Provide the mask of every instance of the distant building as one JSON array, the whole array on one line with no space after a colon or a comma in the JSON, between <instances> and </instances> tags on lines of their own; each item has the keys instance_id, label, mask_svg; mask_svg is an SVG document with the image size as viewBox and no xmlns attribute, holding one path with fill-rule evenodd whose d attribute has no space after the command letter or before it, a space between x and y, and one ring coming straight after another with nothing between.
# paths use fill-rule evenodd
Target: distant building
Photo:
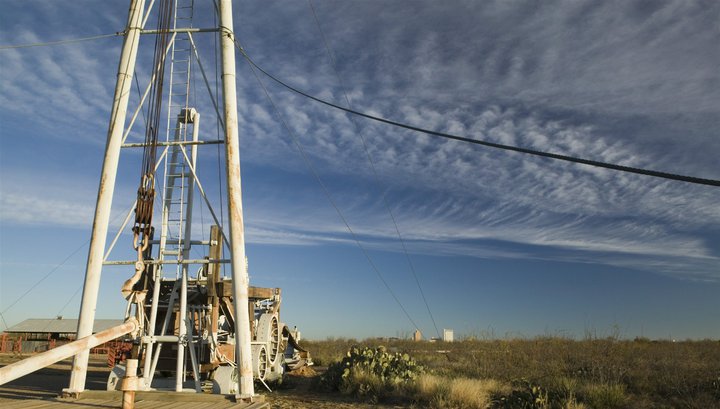
<instances>
[{"instance_id":1,"label":"distant building","mask_svg":"<svg viewBox=\"0 0 720 409\"><path fill-rule=\"evenodd\" d=\"M421 341L422 339L422 334L420 330L418 329L416 329L414 333L413 340L416 341Z\"/></svg>"},{"instance_id":2,"label":"distant building","mask_svg":"<svg viewBox=\"0 0 720 409\"><path fill-rule=\"evenodd\" d=\"M54 319L28 319L16 325L7 328L0 336L0 352L28 353L41 352L62 344L75 340L78 323L78 319L65 319L59 317ZM94 321L93 332L94 333L122 324L124 320L110 319L98 319Z\"/></svg>"},{"instance_id":3,"label":"distant building","mask_svg":"<svg viewBox=\"0 0 720 409\"><path fill-rule=\"evenodd\" d=\"M443 329L443 341L448 342L453 342L454 340L454 334L453 329Z\"/></svg>"}]
</instances>

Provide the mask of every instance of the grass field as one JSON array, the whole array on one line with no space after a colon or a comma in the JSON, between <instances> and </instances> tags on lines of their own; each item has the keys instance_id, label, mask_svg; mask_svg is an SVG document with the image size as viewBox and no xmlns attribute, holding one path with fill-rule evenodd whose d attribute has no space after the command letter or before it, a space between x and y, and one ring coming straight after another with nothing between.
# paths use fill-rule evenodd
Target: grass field
<instances>
[{"instance_id":1,"label":"grass field","mask_svg":"<svg viewBox=\"0 0 720 409\"><path fill-rule=\"evenodd\" d=\"M373 348L384 346L388 352L408 355L425 368L413 379L401 382L376 379L365 369L348 372L347 379L336 387L342 392L354 394L369 400L405 401L416 402L419 407L450 408L619 408L720 408L720 341L694 341L674 342L666 341L602 339L574 340L559 338L537 338L510 340L467 340L454 343L368 340L360 341L341 339L305 342L318 366L330 366L329 373L354 345Z\"/></svg>"}]
</instances>

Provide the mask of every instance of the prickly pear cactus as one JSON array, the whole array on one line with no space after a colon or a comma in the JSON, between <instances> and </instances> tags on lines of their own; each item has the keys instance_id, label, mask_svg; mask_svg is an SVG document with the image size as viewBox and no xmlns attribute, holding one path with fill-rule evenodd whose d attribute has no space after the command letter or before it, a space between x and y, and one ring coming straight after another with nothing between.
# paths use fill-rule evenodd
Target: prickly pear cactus
<instances>
[{"instance_id":1,"label":"prickly pear cactus","mask_svg":"<svg viewBox=\"0 0 720 409\"><path fill-rule=\"evenodd\" d=\"M388 353L383 346L376 349L352 347L341 362L331 365L321 380L321 384L330 389L362 395L375 395L381 390L395 389L415 380L422 374L425 373L425 369L407 354L395 353Z\"/></svg>"}]
</instances>

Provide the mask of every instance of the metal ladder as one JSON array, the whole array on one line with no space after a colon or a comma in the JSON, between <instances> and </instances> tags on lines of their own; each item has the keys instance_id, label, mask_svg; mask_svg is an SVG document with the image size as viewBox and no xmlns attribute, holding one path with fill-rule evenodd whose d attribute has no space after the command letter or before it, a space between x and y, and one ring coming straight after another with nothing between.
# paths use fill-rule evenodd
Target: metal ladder
<instances>
[{"instance_id":1,"label":"metal ladder","mask_svg":"<svg viewBox=\"0 0 720 409\"><path fill-rule=\"evenodd\" d=\"M189 244L185 242L187 220L193 216L188 211L188 181L192 176L180 146L169 146L167 158L165 162L165 174L163 190L163 215L159 259L166 261L188 258ZM193 122L189 108L191 59L192 55L192 46L188 34L178 34L172 46L171 52L168 101L168 111L166 142L187 142L189 125ZM175 4L173 24L173 29L192 27L194 0L177 0ZM180 276L182 265L177 263L176 278Z\"/></svg>"},{"instance_id":2,"label":"metal ladder","mask_svg":"<svg viewBox=\"0 0 720 409\"><path fill-rule=\"evenodd\" d=\"M156 273L153 300L154 305L150 309L150 323L147 334L156 335L156 323L163 322L160 336L166 330L172 334L174 329L170 324L175 310L180 324L176 332L177 344L176 391L182 391L185 378L185 347L189 347L193 370L198 373L195 353L193 328L185 325L187 313L188 265L181 262L190 258L194 177L191 171L195 166L198 145L194 145L183 154L183 143L197 141L199 125L199 115L190 105L192 44L187 33L177 33L170 52L170 68L168 94L166 140L169 144L164 166L162 224L158 255L161 262ZM174 0L174 10L173 29L192 28L194 0ZM150 358L144 364L143 372L146 379L146 387L150 388L162 346L160 342L154 352L152 343L147 343L145 352ZM165 309L165 318L161 321L158 313L161 282L170 280L175 282ZM196 390L200 391L200 384L196 377ZM170 277L174 267L174 277Z\"/></svg>"},{"instance_id":3,"label":"metal ladder","mask_svg":"<svg viewBox=\"0 0 720 409\"><path fill-rule=\"evenodd\" d=\"M192 175L179 145L169 146L168 155L165 164L165 168L162 226L160 244L160 259L165 261L176 260L180 261L188 256L189 244L185 242L186 225L187 219L191 217L188 211L188 191L189 179ZM185 113L189 114L190 110L182 109L181 114L178 118L171 142L182 142L187 141L187 131L190 125L181 120ZM181 264L178 263L176 272L179 276Z\"/></svg>"}]
</instances>

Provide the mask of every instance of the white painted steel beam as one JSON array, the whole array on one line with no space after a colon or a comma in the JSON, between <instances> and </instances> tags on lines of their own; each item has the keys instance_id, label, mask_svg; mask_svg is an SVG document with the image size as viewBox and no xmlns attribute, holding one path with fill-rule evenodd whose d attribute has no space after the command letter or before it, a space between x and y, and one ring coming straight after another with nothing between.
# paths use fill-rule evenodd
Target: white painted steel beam
<instances>
[{"instance_id":1,"label":"white painted steel beam","mask_svg":"<svg viewBox=\"0 0 720 409\"><path fill-rule=\"evenodd\" d=\"M135 66L142 23L142 16L145 0L131 0L125 37L118 69L117 79L108 130L107 142L99 187L82 297L77 334L79 339L91 335L94 321L110 215L122 139L133 75ZM81 393L85 388L89 350L80 350L74 359L68 393Z\"/></svg>"},{"instance_id":2,"label":"white painted steel beam","mask_svg":"<svg viewBox=\"0 0 720 409\"><path fill-rule=\"evenodd\" d=\"M0 385L1 385L31 373L82 352L88 352L92 348L137 330L138 326L137 320L133 317L122 324L105 330L92 335L86 336L69 343L0 368Z\"/></svg>"},{"instance_id":3,"label":"white painted steel beam","mask_svg":"<svg viewBox=\"0 0 720 409\"><path fill-rule=\"evenodd\" d=\"M203 78L204 82L217 116L216 118L219 123L222 130L225 131L225 126L217 104L217 100L211 89L204 67L193 38L192 34L188 32L188 38L191 44L195 57L197 63Z\"/></svg>"},{"instance_id":4,"label":"white painted steel beam","mask_svg":"<svg viewBox=\"0 0 720 409\"><path fill-rule=\"evenodd\" d=\"M142 30L141 34L150 34L171 33L192 33L199 32L197 33L208 32L217 32L219 28L193 28L177 28L164 30L150 29Z\"/></svg>"},{"instance_id":5,"label":"white painted steel beam","mask_svg":"<svg viewBox=\"0 0 720 409\"><path fill-rule=\"evenodd\" d=\"M227 264L232 262L228 259L211 259L213 260L205 259L194 259L184 260L180 261L175 259L176 260L145 260L144 262L145 264L166 265L164 264L175 265L180 264L184 265L191 264L189 265L196 264L200 265L205 264ZM121 265L134 265L138 260L125 260L123 261L106 261L102 264L107 265L112 265L116 266Z\"/></svg>"},{"instance_id":6,"label":"white painted steel beam","mask_svg":"<svg viewBox=\"0 0 720 409\"><path fill-rule=\"evenodd\" d=\"M183 141L177 142L157 142L156 146L174 146L181 145L185 146L189 145L193 146L200 145L219 144L223 144L225 142L221 140L208 140L206 141L189 141L181 142ZM149 145L143 143L127 143L122 145L122 148L139 148L144 147Z\"/></svg>"},{"instance_id":7,"label":"white painted steel beam","mask_svg":"<svg viewBox=\"0 0 720 409\"><path fill-rule=\"evenodd\" d=\"M194 377L196 385L196 389L199 389L199 384L196 361L193 348L196 348L193 344L188 342L187 307L188 264L182 266L182 278L180 302L180 322L178 348L178 361L176 365L176 391L181 392L183 388L183 384L185 376L185 349L189 347L193 366ZM187 202L185 220L183 250L183 259L190 259L192 216L192 210L195 182L195 178L189 178L188 185ZM200 123L200 115L194 108L189 112L190 118L185 117L184 125L186 130L189 123L193 123L193 141L197 143ZM195 169L197 156L197 145L191 145L191 157L188 158L183 148L183 155L189 166ZM188 114L184 112L180 116L185 116ZM192 337L192 328L190 333Z\"/></svg>"},{"instance_id":8,"label":"white painted steel beam","mask_svg":"<svg viewBox=\"0 0 720 409\"><path fill-rule=\"evenodd\" d=\"M240 400L251 400L254 395L254 390L250 338L250 325L248 307L248 293L249 279L246 265L241 185L239 139L238 131L234 32L231 0L219 0L219 9L220 39L222 59L222 73L226 156L227 163L228 209L230 225L230 243L232 267L236 346L235 357L239 373L239 392L235 397Z\"/></svg>"}]
</instances>

